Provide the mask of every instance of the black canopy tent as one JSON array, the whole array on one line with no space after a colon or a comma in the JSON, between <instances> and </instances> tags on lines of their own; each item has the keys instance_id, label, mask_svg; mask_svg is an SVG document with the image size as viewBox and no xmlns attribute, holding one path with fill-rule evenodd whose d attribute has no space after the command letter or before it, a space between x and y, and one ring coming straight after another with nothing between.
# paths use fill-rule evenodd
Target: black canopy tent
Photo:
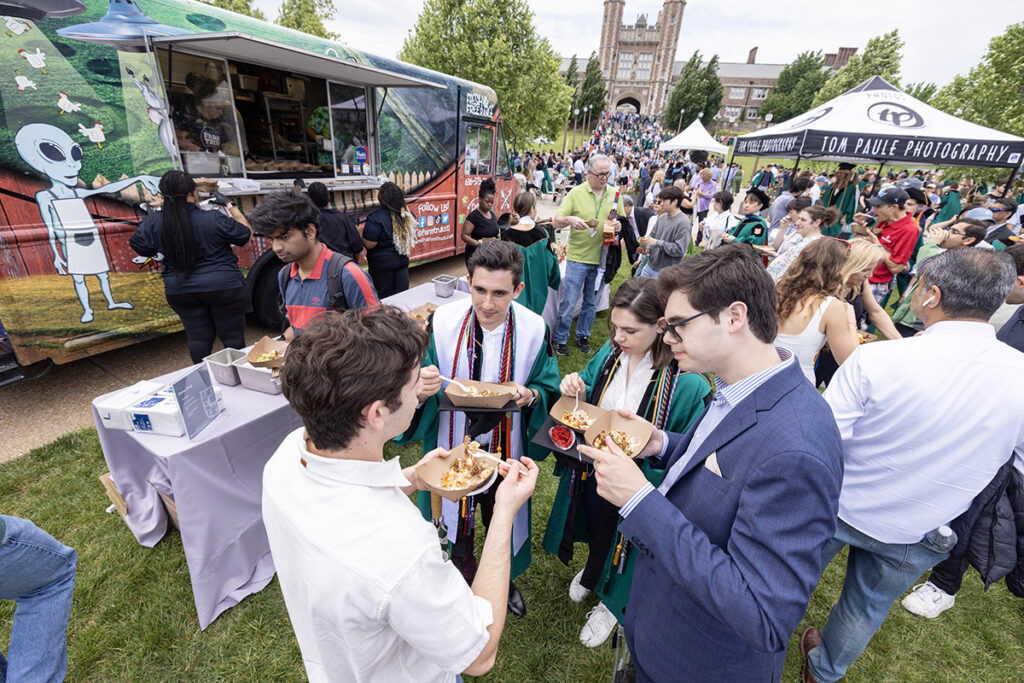
<instances>
[{"instance_id":1,"label":"black canopy tent","mask_svg":"<svg viewBox=\"0 0 1024 683\"><path fill-rule=\"evenodd\" d=\"M736 138L733 156L764 156L796 160L837 161L886 164L994 167L1011 169L1011 181L1024 158L1024 138L1015 136L968 122L941 111L906 94L880 77L875 76L843 94L794 119Z\"/></svg>"}]
</instances>

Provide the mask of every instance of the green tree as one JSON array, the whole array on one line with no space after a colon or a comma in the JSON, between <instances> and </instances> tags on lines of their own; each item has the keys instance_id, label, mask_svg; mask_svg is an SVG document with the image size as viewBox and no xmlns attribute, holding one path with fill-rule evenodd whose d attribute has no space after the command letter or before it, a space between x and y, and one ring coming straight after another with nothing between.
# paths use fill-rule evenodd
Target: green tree
<instances>
[{"instance_id":1,"label":"green tree","mask_svg":"<svg viewBox=\"0 0 1024 683\"><path fill-rule=\"evenodd\" d=\"M260 9L252 7L252 0L200 0L205 3L223 9L262 20L267 19Z\"/></svg>"},{"instance_id":2,"label":"green tree","mask_svg":"<svg viewBox=\"0 0 1024 683\"><path fill-rule=\"evenodd\" d=\"M553 138L560 134L569 109L571 90L559 74L560 60L547 40L537 34L532 13L525 0L427 0L417 21L404 42L398 58L430 69L487 85L497 92L502 113L519 135L527 139L543 135Z\"/></svg>"},{"instance_id":3,"label":"green tree","mask_svg":"<svg viewBox=\"0 0 1024 683\"><path fill-rule=\"evenodd\" d=\"M591 120L605 109L606 97L606 91L599 61L596 52L592 52L586 65L578 99L578 106L582 109L589 106Z\"/></svg>"},{"instance_id":4,"label":"green tree","mask_svg":"<svg viewBox=\"0 0 1024 683\"><path fill-rule=\"evenodd\" d=\"M721 106L722 94L722 87L717 75L718 55L713 56L706 65L702 65L702 58L698 50L684 65L670 94L662 116L667 128L678 124L681 130L691 124L703 111L702 124L706 126L711 122ZM684 111L680 121L680 110Z\"/></svg>"},{"instance_id":5,"label":"green tree","mask_svg":"<svg viewBox=\"0 0 1024 683\"><path fill-rule=\"evenodd\" d=\"M957 75L953 80L934 95L929 104L945 112L974 123L1015 135L1024 136L1024 50L1024 22L1009 25L1003 34L995 37L989 43L988 50L980 62L965 75ZM985 180L1005 179L1008 172L1003 170L979 173Z\"/></svg>"},{"instance_id":6,"label":"green tree","mask_svg":"<svg viewBox=\"0 0 1024 683\"><path fill-rule=\"evenodd\" d=\"M762 104L759 112L763 116L771 112L776 123L788 120L803 113L811 108L814 97L828 79L829 75L824 68L824 59L821 52L806 51L798 55L796 59L785 67L780 74L775 88Z\"/></svg>"},{"instance_id":7,"label":"green tree","mask_svg":"<svg viewBox=\"0 0 1024 683\"><path fill-rule=\"evenodd\" d=\"M282 26L334 41L341 38L338 34L328 31L324 25L324 21L332 18L337 11L334 5L334 0L283 0L276 23Z\"/></svg>"},{"instance_id":8,"label":"green tree","mask_svg":"<svg viewBox=\"0 0 1024 683\"><path fill-rule=\"evenodd\" d=\"M903 42L899 35L897 28L892 32L871 38L862 53L853 55L843 67L831 75L815 96L812 106L817 106L842 94L850 89L875 76L879 76L895 86L899 85L901 66Z\"/></svg>"},{"instance_id":9,"label":"green tree","mask_svg":"<svg viewBox=\"0 0 1024 683\"><path fill-rule=\"evenodd\" d=\"M911 96L925 103L929 103L939 88L935 83L916 82L905 85L904 91Z\"/></svg>"},{"instance_id":10,"label":"green tree","mask_svg":"<svg viewBox=\"0 0 1024 683\"><path fill-rule=\"evenodd\" d=\"M577 92L580 85L579 80L578 63L575 53L571 58L570 62L566 70L565 79L566 85L570 87L572 91L570 106L570 111L577 106L578 92Z\"/></svg>"},{"instance_id":11,"label":"green tree","mask_svg":"<svg viewBox=\"0 0 1024 683\"><path fill-rule=\"evenodd\" d=\"M941 110L980 125L1016 135L1024 135L1024 22L1009 25L1003 34L995 37L989 43L988 50L980 62L965 75L957 75L952 82L937 92L930 103Z\"/></svg>"}]
</instances>

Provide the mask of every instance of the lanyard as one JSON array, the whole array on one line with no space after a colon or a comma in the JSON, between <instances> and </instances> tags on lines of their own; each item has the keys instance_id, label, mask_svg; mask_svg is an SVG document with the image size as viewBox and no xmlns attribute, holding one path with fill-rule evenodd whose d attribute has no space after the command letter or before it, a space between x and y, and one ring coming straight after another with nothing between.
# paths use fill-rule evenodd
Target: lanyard
<instances>
[{"instance_id":1,"label":"lanyard","mask_svg":"<svg viewBox=\"0 0 1024 683\"><path fill-rule=\"evenodd\" d=\"M594 195L595 213L594 219L600 221L599 215L608 189L606 184L603 190L602 195L599 204L596 195Z\"/></svg>"}]
</instances>

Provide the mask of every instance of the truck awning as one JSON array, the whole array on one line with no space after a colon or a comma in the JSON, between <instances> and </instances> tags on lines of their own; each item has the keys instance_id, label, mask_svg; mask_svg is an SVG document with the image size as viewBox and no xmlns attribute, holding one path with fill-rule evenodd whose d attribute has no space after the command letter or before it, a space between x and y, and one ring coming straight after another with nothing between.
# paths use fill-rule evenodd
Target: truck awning
<instances>
[{"instance_id":1,"label":"truck awning","mask_svg":"<svg viewBox=\"0 0 1024 683\"><path fill-rule=\"evenodd\" d=\"M336 57L286 45L239 32L219 32L172 36L153 36L148 39L154 47L165 46L196 51L232 60L292 70L303 74L359 86L384 88L409 87L441 88L446 86L426 80Z\"/></svg>"}]
</instances>

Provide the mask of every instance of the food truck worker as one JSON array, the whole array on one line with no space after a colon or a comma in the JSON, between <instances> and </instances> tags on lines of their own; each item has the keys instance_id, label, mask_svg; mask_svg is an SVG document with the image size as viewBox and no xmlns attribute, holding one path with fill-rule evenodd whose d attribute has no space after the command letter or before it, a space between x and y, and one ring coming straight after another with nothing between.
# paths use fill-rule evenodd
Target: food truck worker
<instances>
[{"instance_id":1,"label":"food truck worker","mask_svg":"<svg viewBox=\"0 0 1024 683\"><path fill-rule=\"evenodd\" d=\"M178 109L173 113L174 124L179 146L184 151L223 152L231 156L239 156L238 146L233 141L236 136L233 123L225 114L225 109L231 106L228 96L217 88L216 83L209 78L201 77L191 81L195 98L194 102Z\"/></svg>"},{"instance_id":2,"label":"food truck worker","mask_svg":"<svg viewBox=\"0 0 1024 683\"><path fill-rule=\"evenodd\" d=\"M278 191L267 195L251 214L251 223L255 233L271 239L273 251L285 264L279 274L278 280L288 326L284 336L290 340L301 333L314 317L326 310L343 311L347 309L377 308L380 304L375 290L367 274L345 255L335 253L318 241L319 212L307 196L285 191Z\"/></svg>"},{"instance_id":3,"label":"food truck worker","mask_svg":"<svg viewBox=\"0 0 1024 683\"><path fill-rule=\"evenodd\" d=\"M505 479L494 487L494 508L475 581L469 587L452 563L444 561L435 528L421 517L407 496L425 488L414 467L401 469L397 458L383 458L383 445L408 427L418 404L420 361L428 340L420 324L396 308L387 307L361 315L352 311L319 319L290 345L282 374L283 393L304 424L288 435L264 468L262 502L263 521L288 612L310 681L419 681L429 683L456 683L461 672L480 677L492 668L505 623L514 517L534 492L539 468L527 458L498 466ZM449 455L437 448L423 459Z\"/></svg>"}]
</instances>

